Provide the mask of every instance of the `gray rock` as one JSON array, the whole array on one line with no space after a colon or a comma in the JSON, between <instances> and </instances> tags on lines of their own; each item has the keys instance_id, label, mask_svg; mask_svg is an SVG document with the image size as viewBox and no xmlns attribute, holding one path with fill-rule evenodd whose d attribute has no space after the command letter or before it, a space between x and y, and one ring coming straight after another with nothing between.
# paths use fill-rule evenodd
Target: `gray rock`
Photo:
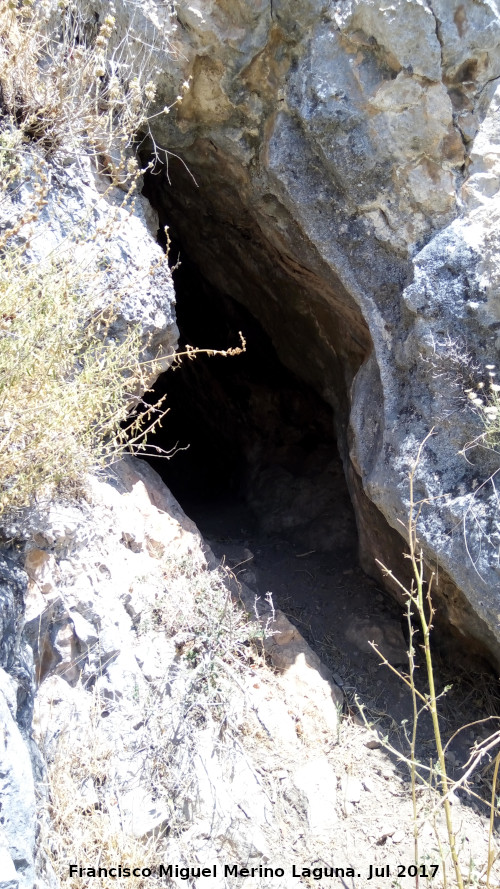
<instances>
[{"instance_id":1,"label":"gray rock","mask_svg":"<svg viewBox=\"0 0 500 889\"><path fill-rule=\"evenodd\" d=\"M88 621L80 614L76 610L70 612L71 621L73 625L75 634L84 647L88 649L96 643L99 638L99 634L93 624Z\"/></svg>"},{"instance_id":2,"label":"gray rock","mask_svg":"<svg viewBox=\"0 0 500 889\"><path fill-rule=\"evenodd\" d=\"M10 853L8 842L3 829L0 829L0 889L19 889L19 878Z\"/></svg>"},{"instance_id":3,"label":"gray rock","mask_svg":"<svg viewBox=\"0 0 500 889\"><path fill-rule=\"evenodd\" d=\"M12 884L17 889L32 889L34 877L35 823L35 794L32 767L29 750L12 715L8 701L12 699L12 689L8 678L0 671L0 725L2 729L3 739L0 751L0 791L2 826L17 881ZM4 849L3 855L6 860L6 869L1 875L9 875L7 853Z\"/></svg>"},{"instance_id":4,"label":"gray rock","mask_svg":"<svg viewBox=\"0 0 500 889\"><path fill-rule=\"evenodd\" d=\"M122 821L121 827L129 834L138 838L158 837L165 831L172 815L168 801L155 800L143 787L137 787L120 796L120 809Z\"/></svg>"},{"instance_id":5,"label":"gray rock","mask_svg":"<svg viewBox=\"0 0 500 889\"><path fill-rule=\"evenodd\" d=\"M390 664L395 665L407 664L408 660L407 647L402 631L400 622L382 617L372 618L366 618L359 616L354 616L349 619L346 631L346 638L360 650L377 658L377 654L369 643L374 643L378 651Z\"/></svg>"},{"instance_id":6,"label":"gray rock","mask_svg":"<svg viewBox=\"0 0 500 889\"><path fill-rule=\"evenodd\" d=\"M159 115L151 125L154 138L181 154L184 167L169 168L169 180L159 175L150 190L151 200L212 284L242 302L262 322L284 363L317 389L334 407L340 448L358 517L363 567L380 579L376 558L407 575L400 558L408 512L408 472L422 438L434 427L439 433L428 446L419 471L419 494L433 499L418 528L428 563L441 565L437 598L440 620L473 648L499 660L496 502L489 479L496 468L494 455L476 448L472 466L459 452L482 431L462 391L480 381L482 366L496 363L498 310L496 191L500 179L495 88L500 72L500 19L493 5L466 0L458 9L446 1L398 0L389 6L355 0L334 7L320 2L280 2L247 6L234 1L230 23L221 17L216 3L197 8L182 4L178 17L187 26L175 35L183 50L171 58L157 56L161 69L159 102L174 101L174 84L191 79L185 98L170 115ZM126 16L125 4L118 4L119 15Z\"/></svg>"},{"instance_id":7,"label":"gray rock","mask_svg":"<svg viewBox=\"0 0 500 889\"><path fill-rule=\"evenodd\" d=\"M360 802L362 792L363 788L362 783L359 778L351 775L344 775L342 778L341 785L342 793L344 801L356 804Z\"/></svg>"},{"instance_id":8,"label":"gray rock","mask_svg":"<svg viewBox=\"0 0 500 889\"><path fill-rule=\"evenodd\" d=\"M402 0L397 0L388 7L384 7L374 0L367 2L360 0L350 0L335 10L335 21L343 32L356 36L357 32L367 36L371 36L387 55L387 63L404 68L411 68L415 74L434 80L441 80L441 49L436 30L436 22L431 8L419 0L410 4ZM419 39L415 40L415 34L419 34Z\"/></svg>"},{"instance_id":9,"label":"gray rock","mask_svg":"<svg viewBox=\"0 0 500 889\"><path fill-rule=\"evenodd\" d=\"M20 569L12 558L7 557L0 560L0 666L9 672L13 669L19 655L24 611L24 596L26 591L27 581L26 574Z\"/></svg>"},{"instance_id":10,"label":"gray rock","mask_svg":"<svg viewBox=\"0 0 500 889\"><path fill-rule=\"evenodd\" d=\"M2 832L0 842L1 878L5 879L5 889L31 889L34 875L35 823L35 799L31 747L27 739L31 726L34 693L33 684L33 665L31 653L22 637L24 609L24 597L27 585L27 575L18 567L14 558L10 555L0 560L0 722L3 740L0 751L0 801Z\"/></svg>"}]
</instances>

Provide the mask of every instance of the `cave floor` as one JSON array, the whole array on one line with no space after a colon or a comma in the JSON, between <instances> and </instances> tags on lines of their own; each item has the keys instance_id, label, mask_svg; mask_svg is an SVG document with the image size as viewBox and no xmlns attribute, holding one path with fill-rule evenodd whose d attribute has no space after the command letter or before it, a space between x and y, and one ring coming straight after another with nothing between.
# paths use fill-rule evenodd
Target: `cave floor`
<instances>
[{"instance_id":1,"label":"cave floor","mask_svg":"<svg viewBox=\"0 0 500 889\"><path fill-rule=\"evenodd\" d=\"M401 608L357 566L354 516L339 510L330 532L338 525L338 545L329 552L307 551L295 534L263 533L254 513L244 501L228 496L182 500L183 509L195 521L215 556L263 601L271 591L274 606L285 612L331 672L344 694L344 714L327 755L339 779L337 805L339 820L331 855L335 862L355 861L360 873L369 873L370 866L390 863L391 877L382 883L395 889L415 887L415 878L400 873L415 860L409 769L383 745L375 743L363 724L356 701L362 701L369 723L398 750L408 756L404 720L411 720L411 698L402 681L378 660L367 644L368 638L378 638L387 655L404 673L405 640L402 631ZM499 711L497 687L485 677L446 668L437 660L437 686L455 684L441 701L442 724L447 739L461 726ZM479 862L487 859L488 809L459 790L453 800L453 816L461 846L461 856L473 884L481 879ZM421 784L417 788L420 840L419 858L425 868L440 861L434 829L444 836L444 815L434 793ZM494 731L496 724L488 723L468 728L451 741L448 750L449 775L458 778L472 746ZM429 720L420 718L417 759L426 764L435 757ZM491 763L471 783L471 790L486 799L491 797ZM338 881L346 889L367 889L375 883L364 880ZM421 885L443 886L441 871L430 882L429 869ZM492 879L500 879L499 863L493 868Z\"/></svg>"},{"instance_id":2,"label":"cave floor","mask_svg":"<svg viewBox=\"0 0 500 889\"><path fill-rule=\"evenodd\" d=\"M355 725L362 725L357 700L363 704L368 721L399 750L408 755L408 746L405 737L405 720L411 723L412 704L408 688L388 667L383 665L368 644L374 638L392 664L404 674L407 670L404 619L397 603L358 567L355 528L346 528L355 518L338 511L338 546L329 552L317 552L304 549L293 535L262 533L251 509L241 500L227 496L212 500L189 500L181 505L196 523L216 557L229 567L240 581L248 586L262 599L271 591L274 606L284 612L331 671L345 698L344 716ZM499 687L493 677L448 663L435 654L437 689L453 685L440 701L444 739L450 738L460 727L500 713ZM493 732L499 723L490 721L461 731L451 742L447 751L450 775L458 778L472 746ZM422 763L436 756L430 721L424 716L419 720L418 757ZM488 795L488 773L483 771L473 788ZM394 756L393 764L404 781L409 780L407 767L400 765ZM424 668L421 663L419 679L422 688Z\"/></svg>"}]
</instances>

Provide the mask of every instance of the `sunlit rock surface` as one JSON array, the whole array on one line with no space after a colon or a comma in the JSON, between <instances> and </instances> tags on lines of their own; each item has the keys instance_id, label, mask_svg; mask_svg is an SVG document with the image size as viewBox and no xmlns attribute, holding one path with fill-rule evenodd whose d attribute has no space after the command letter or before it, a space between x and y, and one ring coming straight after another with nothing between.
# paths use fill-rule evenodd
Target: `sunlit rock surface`
<instances>
[{"instance_id":1,"label":"sunlit rock surface","mask_svg":"<svg viewBox=\"0 0 500 889\"><path fill-rule=\"evenodd\" d=\"M196 3L176 5L176 26L168 52L156 47L161 103L171 111L154 117L151 127L157 150L167 149L168 171L151 178L146 192L187 252L211 282L249 307L268 331L283 362L315 387L336 409L337 432L358 517L363 565L376 574L375 557L396 565L402 542L385 524L400 532L408 517L408 472L421 441L432 428L436 434L425 449L418 472L417 496L433 498L421 517L420 533L427 559L441 568L440 618L498 660L498 531L495 487L488 480L497 467L497 456L480 447L461 453L484 430L464 391L485 381L485 365L496 364L498 312L496 195L499 139L496 89L500 71L500 20L493 4L407 1L393 3L351 2ZM129 7L118 4L123 23Z\"/></svg>"}]
</instances>

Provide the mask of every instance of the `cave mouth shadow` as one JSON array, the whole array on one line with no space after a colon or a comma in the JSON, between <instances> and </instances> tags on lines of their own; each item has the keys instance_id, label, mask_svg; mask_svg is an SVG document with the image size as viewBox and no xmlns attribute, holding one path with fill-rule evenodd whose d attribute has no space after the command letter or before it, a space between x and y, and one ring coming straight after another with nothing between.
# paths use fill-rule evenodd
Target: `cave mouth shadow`
<instances>
[{"instance_id":1,"label":"cave mouth shadow","mask_svg":"<svg viewBox=\"0 0 500 889\"><path fill-rule=\"evenodd\" d=\"M274 605L288 616L344 690L356 688L365 702L377 696L384 698L384 707L399 721L410 716L411 701L401 701L398 679L388 671L382 683L373 676L380 663L365 639L380 630L387 655L406 655L406 643L401 632L401 607L359 567L356 519L336 442L333 410L315 391L283 366L267 333L244 306L209 283L191 261L185 257L174 275L177 298L177 319L180 332L180 351L188 344L195 347L226 350L238 344L241 330L247 342L246 352L233 358L199 356L161 374L150 400L166 395L167 414L162 428L149 438L149 444L168 451L178 445L179 451L170 459L147 458L199 529L217 559L229 567L237 579L263 600L269 591Z\"/></svg>"},{"instance_id":2,"label":"cave mouth shadow","mask_svg":"<svg viewBox=\"0 0 500 889\"><path fill-rule=\"evenodd\" d=\"M346 547L345 532L339 542L339 527L350 529L349 559L356 558L357 538L354 514L335 438L333 409L306 383L300 380L280 362L271 340L255 317L236 300L212 287L190 260L184 257L174 273L177 321L180 333L180 352L188 345L204 349L226 350L239 345L239 331L246 338L246 350L242 355L187 358L160 376L149 397L153 402L165 394L168 412L160 428L148 437L148 445L166 450L177 449L172 459L147 457L189 516L199 524L201 532L213 537L213 529L206 524L210 512L218 512L221 522L223 509L246 511L245 524L266 535L284 535L302 548L325 552Z\"/></svg>"}]
</instances>

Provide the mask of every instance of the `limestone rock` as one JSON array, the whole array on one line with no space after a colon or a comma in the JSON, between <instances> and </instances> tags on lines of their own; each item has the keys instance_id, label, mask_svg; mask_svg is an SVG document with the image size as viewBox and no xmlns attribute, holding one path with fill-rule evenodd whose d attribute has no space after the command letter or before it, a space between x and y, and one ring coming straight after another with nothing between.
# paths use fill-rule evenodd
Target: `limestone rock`
<instances>
[{"instance_id":1,"label":"limestone rock","mask_svg":"<svg viewBox=\"0 0 500 889\"><path fill-rule=\"evenodd\" d=\"M498 192L500 184L500 128L498 122L498 110L500 106L500 88L497 87L489 104L487 111L471 146L469 157L470 162L468 178L462 187L462 195L467 207L471 210L483 204L487 204Z\"/></svg>"},{"instance_id":2,"label":"limestone rock","mask_svg":"<svg viewBox=\"0 0 500 889\"><path fill-rule=\"evenodd\" d=\"M269 845L262 828L271 818L268 801L248 760L239 754L237 748L227 753L225 762L220 761L213 747L213 740L207 731L200 739L194 765L196 780L191 802L190 820L211 818L213 826L211 834L220 849L227 853L236 854L245 860L269 855ZM245 830L240 829L243 822L246 826Z\"/></svg>"},{"instance_id":3,"label":"limestone rock","mask_svg":"<svg viewBox=\"0 0 500 889\"><path fill-rule=\"evenodd\" d=\"M7 840L3 828L0 832L0 889L19 889L19 878L14 865L9 849Z\"/></svg>"},{"instance_id":4,"label":"limestone rock","mask_svg":"<svg viewBox=\"0 0 500 889\"><path fill-rule=\"evenodd\" d=\"M433 427L437 433L427 448L419 473L419 495L433 498L419 529L427 561L442 566L437 590L439 619L472 649L499 660L496 505L489 479L497 468L494 455L476 448L472 466L459 453L483 431L463 391L480 383L484 365L497 363L496 191L498 167L497 80L500 75L500 18L492 4L467 0L456 8L444 1L398 0L390 5L354 0L336 6L281 0L272 6L231 4L231 19L222 18L217 3L196 7L181 4L180 21L187 25L175 34L177 55L157 57L162 70L159 99L164 104L176 95L174 84L191 79L185 100L169 115L158 116L152 125L153 137L181 154L183 162L147 183L148 197L210 282L244 304L263 324L284 364L313 386L335 409L339 444L357 513L363 567L380 579L376 558L389 564L405 579L405 563L400 559L408 510L408 472L421 441Z\"/></svg>"},{"instance_id":5,"label":"limestone rock","mask_svg":"<svg viewBox=\"0 0 500 889\"><path fill-rule=\"evenodd\" d=\"M93 608L94 585L85 568L76 579L71 561L62 557L86 549L89 530L85 525L91 510L60 502L45 504L3 522L2 538L16 540L18 546L0 566L0 664L3 668L0 699L0 725L5 737L2 770L2 823L20 889L32 889L34 877L35 807L32 766L45 787L42 762L32 742L24 740L31 735L33 703L33 651L38 683L56 672L75 685L82 676L96 674L120 652L119 635L122 625L130 626L130 617L116 606L109 614L104 598ZM159 370L169 366L178 339L173 310L173 285L161 248L155 242L156 231L150 233L152 209L139 197L134 215L123 205L124 192L105 188L87 158L66 158L65 164L48 161L34 148L20 153L21 172L15 194L5 193L0 212L0 230L10 228L32 208L35 181L42 172L48 184L46 203L28 232L24 227L17 238L26 245L25 258L36 262L54 252L67 238L85 230L88 239L74 239L73 262L96 267L92 285L115 300L118 310L110 335L118 341L139 322L146 350L145 359L160 358ZM6 866L0 866L1 876L10 879L6 852L2 851ZM24 562L26 574L22 573L22 548L27 543ZM130 530L123 524L124 539L130 541ZM102 233L112 228L114 237L107 240Z\"/></svg>"},{"instance_id":6,"label":"limestone rock","mask_svg":"<svg viewBox=\"0 0 500 889\"><path fill-rule=\"evenodd\" d=\"M297 630L281 612L276 612L275 619L272 625L272 634L265 642L265 647L275 666L282 674L282 682L295 703L295 716L299 723L298 731L311 744L321 744L330 741L336 737L343 700L343 694L333 682L327 670Z\"/></svg>"},{"instance_id":7,"label":"limestone rock","mask_svg":"<svg viewBox=\"0 0 500 889\"><path fill-rule=\"evenodd\" d=\"M24 597L26 589L26 575L19 568L13 558L7 559L1 558L0 565L0 665L5 670L11 670L16 662L21 641L22 623L24 612Z\"/></svg>"},{"instance_id":8,"label":"limestone rock","mask_svg":"<svg viewBox=\"0 0 500 889\"><path fill-rule=\"evenodd\" d=\"M369 642L374 643L382 656L386 658L390 664L395 665L406 664L408 660L407 647L402 631L400 622L393 620L381 620L375 621L359 616L353 616L349 621L346 636L359 650L376 657L377 655Z\"/></svg>"},{"instance_id":9,"label":"limestone rock","mask_svg":"<svg viewBox=\"0 0 500 889\"><path fill-rule=\"evenodd\" d=\"M0 853L5 859L5 869L1 874L0 879L12 877L12 889L32 889L34 877L35 817L35 796L32 766L29 751L16 723L8 703L11 693L9 686L9 678L2 669L0 673L0 723L2 730L2 743L0 749L0 791L2 814L2 830L8 850L4 847Z\"/></svg>"},{"instance_id":10,"label":"limestone rock","mask_svg":"<svg viewBox=\"0 0 500 889\"><path fill-rule=\"evenodd\" d=\"M356 804L360 802L362 792L363 788L360 779L350 775L343 775L341 783L341 787L344 809L347 813L349 810L349 804Z\"/></svg>"},{"instance_id":11,"label":"limestone rock","mask_svg":"<svg viewBox=\"0 0 500 889\"><path fill-rule=\"evenodd\" d=\"M5 879L7 889L32 889L34 876L35 828L35 798L33 770L28 739L30 730L33 706L33 665L22 637L22 627L27 579L12 553L0 560L0 727L3 742L0 746L0 792L2 816L0 838L0 859L4 866L0 871L0 880Z\"/></svg>"},{"instance_id":12,"label":"limestone rock","mask_svg":"<svg viewBox=\"0 0 500 889\"><path fill-rule=\"evenodd\" d=\"M297 725L292 716L294 703L277 699L272 692L258 685L249 689L249 696L260 724L264 727L266 732L277 744L296 749L298 745Z\"/></svg>"},{"instance_id":13,"label":"limestone rock","mask_svg":"<svg viewBox=\"0 0 500 889\"><path fill-rule=\"evenodd\" d=\"M384 367L384 407L380 412L382 391L379 370L371 358L359 373L354 388L354 408L351 420L356 439L351 452L370 497L394 525L398 519L405 525L408 508L408 471L424 438L434 425L434 434L424 449L416 477L418 497L432 500L422 513L419 531L430 558L436 560L463 593L448 594L442 603L442 613L461 635L473 636L494 654L498 632L498 568L493 552L497 533L495 495L489 479L496 470L495 454L474 450L474 461L465 459L460 451L481 434L481 426L464 392L488 377L484 365L495 364L498 351L497 316L498 288L498 264L496 259L498 198L493 197L486 206L474 207L464 219L459 219L435 236L414 259L414 280L402 294L408 314L403 336L395 335L391 347L395 363ZM450 589L449 580L442 576L443 589ZM382 454L393 453L390 465ZM394 364L402 371L394 373Z\"/></svg>"},{"instance_id":14,"label":"limestone rock","mask_svg":"<svg viewBox=\"0 0 500 889\"><path fill-rule=\"evenodd\" d=\"M415 74L426 77L430 80L441 80L441 51L433 12L427 5L419 0L413 3L403 0L397 0L389 6L384 6L374 0L365 3L360 0L351 0L334 10L335 20L341 29L354 37L360 32L367 37L371 35L386 54L388 63L400 69L411 68ZM415 40L415 34L419 34L421 39Z\"/></svg>"},{"instance_id":15,"label":"limestone rock","mask_svg":"<svg viewBox=\"0 0 500 889\"><path fill-rule=\"evenodd\" d=\"M119 801L121 820L121 828L133 836L146 839L148 837L161 835L168 825L170 817L170 807L166 801L156 800L141 787L137 787L120 796Z\"/></svg>"}]
</instances>

